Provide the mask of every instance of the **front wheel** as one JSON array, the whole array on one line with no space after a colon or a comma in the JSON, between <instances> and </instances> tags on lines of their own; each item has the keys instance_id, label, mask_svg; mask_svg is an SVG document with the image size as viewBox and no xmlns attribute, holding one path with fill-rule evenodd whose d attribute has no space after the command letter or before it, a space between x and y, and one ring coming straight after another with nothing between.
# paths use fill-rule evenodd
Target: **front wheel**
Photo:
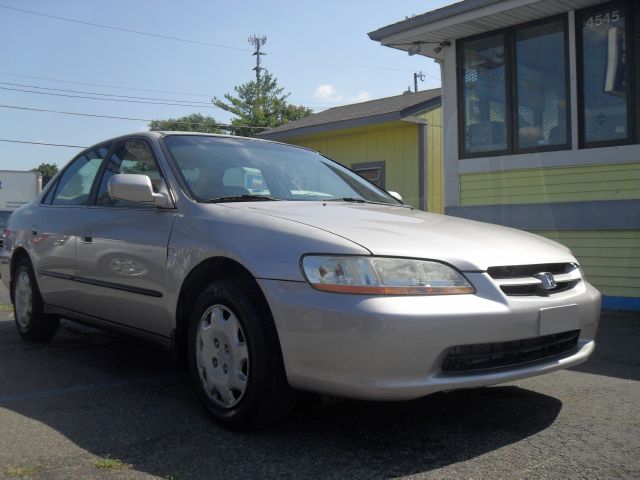
<instances>
[{"instance_id":1,"label":"front wheel","mask_svg":"<svg viewBox=\"0 0 640 480\"><path fill-rule=\"evenodd\" d=\"M294 402L294 393L287 383L275 327L269 310L252 286L225 280L213 282L198 297L190 320L189 337L189 360L191 375L201 401L216 421L226 427L238 429L263 426L276 422L289 412Z\"/></svg>"},{"instance_id":2,"label":"front wheel","mask_svg":"<svg viewBox=\"0 0 640 480\"><path fill-rule=\"evenodd\" d=\"M32 341L45 341L50 339L58 330L60 318L44 314L43 303L30 262L26 258L19 261L14 273L14 279L12 285L13 289L12 296L14 308L14 315L15 323L19 333L24 339Z\"/></svg>"}]
</instances>

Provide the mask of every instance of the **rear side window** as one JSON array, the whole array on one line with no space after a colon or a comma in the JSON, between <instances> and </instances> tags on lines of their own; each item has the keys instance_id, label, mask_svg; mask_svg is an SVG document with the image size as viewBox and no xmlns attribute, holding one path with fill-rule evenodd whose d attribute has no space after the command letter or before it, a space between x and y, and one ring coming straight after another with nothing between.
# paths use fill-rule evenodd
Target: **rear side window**
<instances>
[{"instance_id":1,"label":"rear side window","mask_svg":"<svg viewBox=\"0 0 640 480\"><path fill-rule=\"evenodd\" d=\"M87 204L93 183L103 159L107 152L107 148L100 148L86 152L77 158L67 167L57 183L52 201L52 205L85 205Z\"/></svg>"},{"instance_id":2,"label":"rear side window","mask_svg":"<svg viewBox=\"0 0 640 480\"><path fill-rule=\"evenodd\" d=\"M143 204L114 199L109 196L108 189L108 183L110 178L116 174L141 174L149 177L155 193L159 192L161 187L162 179L159 169L150 148L146 142L139 140L127 140L117 144L107 164L101 179L96 201L96 205L112 207L133 207L140 208L145 206Z\"/></svg>"}]
</instances>

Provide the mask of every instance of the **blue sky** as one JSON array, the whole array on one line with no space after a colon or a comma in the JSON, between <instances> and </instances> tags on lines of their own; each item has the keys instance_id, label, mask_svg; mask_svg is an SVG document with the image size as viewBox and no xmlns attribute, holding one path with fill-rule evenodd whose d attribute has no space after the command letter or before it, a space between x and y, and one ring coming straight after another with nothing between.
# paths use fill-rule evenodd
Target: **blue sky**
<instances>
[{"instance_id":1,"label":"blue sky","mask_svg":"<svg viewBox=\"0 0 640 480\"><path fill-rule=\"evenodd\" d=\"M432 60L383 47L367 38L366 32L454 2L450 0L403 1L327 0L319 2L286 0L227 2L220 1L30 0L0 0L1 5L122 28L224 45L233 48L219 48L104 29L0 8L0 105L147 119L176 117L196 112L214 116L221 123L231 119L227 112L207 106L210 98L232 92L234 86L253 79L254 58L246 38L252 34L267 35L263 64L291 94L289 101L316 109L399 94L414 82L412 72L423 71L427 76L420 89L439 87L440 69ZM116 135L148 129L147 122L84 117L0 108L0 138L7 139L86 146ZM45 162L64 165L79 149L0 142L0 169L26 170ZM198 102L194 107L153 105L128 101L102 101L20 92L6 88L74 95L79 93L38 89L33 86L48 88ZM129 90L115 86L149 90Z\"/></svg>"}]
</instances>

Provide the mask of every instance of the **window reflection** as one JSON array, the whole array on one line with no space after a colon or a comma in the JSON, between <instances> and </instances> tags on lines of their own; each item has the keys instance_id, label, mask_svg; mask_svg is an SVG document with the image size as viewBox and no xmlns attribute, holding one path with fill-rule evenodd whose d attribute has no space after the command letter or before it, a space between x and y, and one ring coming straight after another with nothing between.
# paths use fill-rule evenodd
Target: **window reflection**
<instances>
[{"instance_id":1,"label":"window reflection","mask_svg":"<svg viewBox=\"0 0 640 480\"><path fill-rule=\"evenodd\" d=\"M563 145L568 143L566 122L567 103L564 38L564 22L559 21L516 30L517 106L517 135L519 148L531 148L555 145Z\"/></svg>"},{"instance_id":2,"label":"window reflection","mask_svg":"<svg viewBox=\"0 0 640 480\"><path fill-rule=\"evenodd\" d=\"M463 69L464 145L466 152L471 153L506 150L507 146L506 111L505 70L505 56L504 39L502 35L498 35L465 42L463 53Z\"/></svg>"},{"instance_id":3,"label":"window reflection","mask_svg":"<svg viewBox=\"0 0 640 480\"><path fill-rule=\"evenodd\" d=\"M581 17L583 98L584 111L583 118L584 141L588 143L606 141L620 141L628 138L627 86L628 80L626 52L625 9L620 7L613 7L600 11L594 11Z\"/></svg>"}]
</instances>

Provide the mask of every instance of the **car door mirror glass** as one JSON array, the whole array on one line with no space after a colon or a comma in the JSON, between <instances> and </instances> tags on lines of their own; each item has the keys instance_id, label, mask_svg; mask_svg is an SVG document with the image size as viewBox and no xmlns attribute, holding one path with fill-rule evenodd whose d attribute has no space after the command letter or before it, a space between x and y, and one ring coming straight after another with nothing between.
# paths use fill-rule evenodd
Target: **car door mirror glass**
<instances>
[{"instance_id":1,"label":"car door mirror glass","mask_svg":"<svg viewBox=\"0 0 640 480\"><path fill-rule=\"evenodd\" d=\"M388 191L387 193L391 196L397 200L402 203L404 203L402 196L398 193L394 191Z\"/></svg>"}]
</instances>

